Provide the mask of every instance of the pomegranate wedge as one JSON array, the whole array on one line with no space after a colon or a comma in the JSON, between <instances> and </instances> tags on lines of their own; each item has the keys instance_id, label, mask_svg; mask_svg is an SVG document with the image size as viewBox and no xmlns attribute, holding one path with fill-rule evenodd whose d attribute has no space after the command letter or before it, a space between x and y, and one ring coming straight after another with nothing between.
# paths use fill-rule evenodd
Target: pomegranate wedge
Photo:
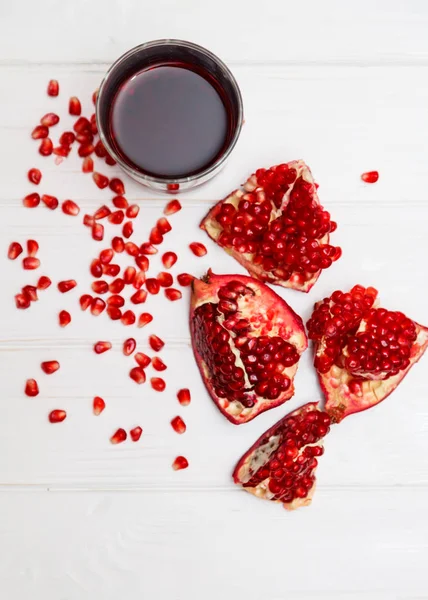
<instances>
[{"instance_id":1,"label":"pomegranate wedge","mask_svg":"<svg viewBox=\"0 0 428 600\"><path fill-rule=\"evenodd\" d=\"M341 248L329 245L329 233L336 229L336 223L330 220L330 215L320 204L312 175L307 165L300 160L266 169L260 169L247 180L242 189L238 189L214 206L200 225L208 235L244 266L252 276L259 280L307 292L313 287L323 269L327 268L341 256Z\"/></svg>"},{"instance_id":2,"label":"pomegranate wedge","mask_svg":"<svg viewBox=\"0 0 428 600\"><path fill-rule=\"evenodd\" d=\"M236 275L216 275L209 271L204 280L193 280L190 323L194 353L203 379L211 396L220 410L232 423L237 424L248 422L260 413L283 403L294 394L293 380L301 354L307 347L307 340L302 320L279 296L264 284L246 276Z\"/></svg>"},{"instance_id":3,"label":"pomegranate wedge","mask_svg":"<svg viewBox=\"0 0 428 600\"><path fill-rule=\"evenodd\" d=\"M327 413L319 409L316 403L308 403L283 418L261 436L239 461L233 473L234 482L241 485L244 489L260 498L282 503L287 510L309 505L315 488L315 471L318 463L317 457L323 454L322 439L329 432L331 419Z\"/></svg>"},{"instance_id":4,"label":"pomegranate wedge","mask_svg":"<svg viewBox=\"0 0 428 600\"><path fill-rule=\"evenodd\" d=\"M315 304L314 311L308 323L308 335L315 343L315 356L314 363L326 401L325 408L335 422L339 422L348 415L368 409L385 399L399 384L411 368L421 357L428 346L428 329L411 320L402 313L378 307L377 292L374 288L355 285L348 294L337 290L329 297Z\"/></svg>"}]
</instances>

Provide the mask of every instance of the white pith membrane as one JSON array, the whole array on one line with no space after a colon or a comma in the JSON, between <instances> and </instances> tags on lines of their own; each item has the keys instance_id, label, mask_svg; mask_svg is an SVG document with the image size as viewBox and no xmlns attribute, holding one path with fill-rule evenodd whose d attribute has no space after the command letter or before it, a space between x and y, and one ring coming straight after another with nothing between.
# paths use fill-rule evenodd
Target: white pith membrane
<instances>
[{"instance_id":1,"label":"white pith membrane","mask_svg":"<svg viewBox=\"0 0 428 600\"><path fill-rule=\"evenodd\" d=\"M299 274L295 273L286 281L282 280L272 272L266 272L261 265L256 265L251 262L255 254L246 252L242 253L231 247L220 245L223 249L247 269L251 276L261 281L266 281L287 288L298 289L307 293L313 287L321 273L321 269L314 273L306 273L304 278ZM201 224L201 228L205 230L212 239L217 242L223 230L222 226L215 220L214 215L220 204L228 203L237 208L240 202L248 192L255 192L260 202L264 201L266 197L263 188L258 186L257 178L254 173L243 186L243 190L239 189L234 191L220 203L213 208ZM320 205L319 199L312 174L309 168L303 160L298 160L287 163L290 168L294 168L297 173L295 182L291 184L283 197L280 208L276 207L273 201L269 199L272 206L272 210L269 223L279 217L289 202L290 196L296 182L300 177L314 186L313 197L315 204ZM329 233L318 239L320 245L329 243Z\"/></svg>"}]
</instances>

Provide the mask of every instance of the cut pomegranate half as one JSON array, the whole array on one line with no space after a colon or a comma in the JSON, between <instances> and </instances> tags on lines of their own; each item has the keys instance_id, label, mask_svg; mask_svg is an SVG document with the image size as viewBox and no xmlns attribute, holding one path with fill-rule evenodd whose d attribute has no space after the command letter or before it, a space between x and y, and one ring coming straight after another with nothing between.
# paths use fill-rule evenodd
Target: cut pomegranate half
<instances>
[{"instance_id":1,"label":"cut pomegranate half","mask_svg":"<svg viewBox=\"0 0 428 600\"><path fill-rule=\"evenodd\" d=\"M260 169L247 180L242 189L237 190L213 207L200 226L208 235L244 266L252 276L259 280L307 292L313 287L323 269L327 268L342 255L340 248L329 245L329 233L337 227L330 219L330 215L320 204L312 175L306 164L300 160L266 169Z\"/></svg>"},{"instance_id":2,"label":"cut pomegranate half","mask_svg":"<svg viewBox=\"0 0 428 600\"><path fill-rule=\"evenodd\" d=\"M282 298L264 284L246 276L234 275L215 275L210 270L204 280L194 280L192 286L190 325L194 353L203 379L211 396L220 410L232 423L237 424L248 422L260 413L283 403L294 395L293 381L301 354L307 347L307 340L302 320Z\"/></svg>"},{"instance_id":3,"label":"cut pomegranate half","mask_svg":"<svg viewBox=\"0 0 428 600\"><path fill-rule=\"evenodd\" d=\"M325 408L336 423L350 414L368 409L382 401L395 389L411 368L421 357L428 346L428 329L411 320L402 313L378 307L377 289L355 285L348 294L337 290L329 297L315 304L315 309L308 323L308 335L315 343L315 354L314 365L318 373L321 386L326 398Z\"/></svg>"},{"instance_id":4,"label":"cut pomegranate half","mask_svg":"<svg viewBox=\"0 0 428 600\"><path fill-rule=\"evenodd\" d=\"M261 436L239 461L233 473L234 482L242 486L244 490L253 494L260 498L282 503L287 510L309 505L315 488L315 471L318 463L317 457L323 454L322 439L329 432L331 419L327 413L319 409L316 403L309 403L284 417Z\"/></svg>"}]
</instances>

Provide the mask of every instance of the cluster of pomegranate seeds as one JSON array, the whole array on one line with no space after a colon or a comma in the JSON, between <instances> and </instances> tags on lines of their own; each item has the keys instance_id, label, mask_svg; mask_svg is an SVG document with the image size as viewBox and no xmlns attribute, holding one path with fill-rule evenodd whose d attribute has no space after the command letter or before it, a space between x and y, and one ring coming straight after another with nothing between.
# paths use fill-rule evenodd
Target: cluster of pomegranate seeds
<instances>
[{"instance_id":1,"label":"cluster of pomegranate seeds","mask_svg":"<svg viewBox=\"0 0 428 600\"><path fill-rule=\"evenodd\" d=\"M189 464L188 460L183 456L177 456L174 461L172 465L173 470L175 470L175 471L184 469L188 468Z\"/></svg>"},{"instance_id":2,"label":"cluster of pomegranate seeds","mask_svg":"<svg viewBox=\"0 0 428 600\"><path fill-rule=\"evenodd\" d=\"M171 425L175 432L179 434L181 434L185 433L186 429L186 425L182 418L179 416L177 416L171 420Z\"/></svg>"},{"instance_id":3,"label":"cluster of pomegranate seeds","mask_svg":"<svg viewBox=\"0 0 428 600\"><path fill-rule=\"evenodd\" d=\"M95 396L93 400L93 412L95 416L99 416L104 410L106 406L104 399L98 396Z\"/></svg>"},{"instance_id":4,"label":"cluster of pomegranate seeds","mask_svg":"<svg viewBox=\"0 0 428 600\"><path fill-rule=\"evenodd\" d=\"M367 183L373 183L377 182L379 178L379 174L378 171L369 171L371 172L366 172L361 175L361 180Z\"/></svg>"},{"instance_id":5,"label":"cluster of pomegranate seeds","mask_svg":"<svg viewBox=\"0 0 428 600\"><path fill-rule=\"evenodd\" d=\"M67 416L66 411L58 409L51 411L48 417L50 423L59 423L65 420Z\"/></svg>"}]
</instances>

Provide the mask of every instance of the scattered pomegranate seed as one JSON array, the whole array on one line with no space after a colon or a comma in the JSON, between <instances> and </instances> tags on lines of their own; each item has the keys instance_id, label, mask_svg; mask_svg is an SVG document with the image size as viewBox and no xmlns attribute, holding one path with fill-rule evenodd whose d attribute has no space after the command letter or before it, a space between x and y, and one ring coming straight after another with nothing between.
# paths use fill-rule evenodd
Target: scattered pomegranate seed
<instances>
[{"instance_id":1,"label":"scattered pomegranate seed","mask_svg":"<svg viewBox=\"0 0 428 600\"><path fill-rule=\"evenodd\" d=\"M65 200L62 204L62 210L65 214L73 216L77 216L79 214L80 210L79 206L73 201L71 200Z\"/></svg>"},{"instance_id":2,"label":"scattered pomegranate seed","mask_svg":"<svg viewBox=\"0 0 428 600\"><path fill-rule=\"evenodd\" d=\"M38 300L37 289L35 286L29 285L27 285L22 288L22 292L30 301L31 302L37 301Z\"/></svg>"},{"instance_id":3,"label":"scattered pomegranate seed","mask_svg":"<svg viewBox=\"0 0 428 600\"><path fill-rule=\"evenodd\" d=\"M90 132L87 132L83 133L77 133L76 135L76 139L78 143L82 146L92 145L93 139L93 134ZM93 146L91 152L88 153L88 156L93 150ZM84 156L80 154L80 147L79 150L79 155Z\"/></svg>"},{"instance_id":4,"label":"scattered pomegranate seed","mask_svg":"<svg viewBox=\"0 0 428 600\"><path fill-rule=\"evenodd\" d=\"M138 327L141 328L145 326L153 320L153 318L151 314L149 313L143 313L139 316L138 323Z\"/></svg>"},{"instance_id":5,"label":"scattered pomegranate seed","mask_svg":"<svg viewBox=\"0 0 428 600\"><path fill-rule=\"evenodd\" d=\"M80 100L76 97L71 97L69 101L69 113L70 115L79 116L81 113L81 105Z\"/></svg>"},{"instance_id":6,"label":"scattered pomegranate seed","mask_svg":"<svg viewBox=\"0 0 428 600\"><path fill-rule=\"evenodd\" d=\"M60 366L59 362L55 360L50 360L52 361L45 361L41 363L41 367L44 372L49 375L52 374L57 371L60 367Z\"/></svg>"},{"instance_id":7,"label":"scattered pomegranate seed","mask_svg":"<svg viewBox=\"0 0 428 600\"><path fill-rule=\"evenodd\" d=\"M146 275L144 271L139 271L136 275L132 283L134 288L136 289L140 289L145 282L146 280Z\"/></svg>"},{"instance_id":8,"label":"scattered pomegranate seed","mask_svg":"<svg viewBox=\"0 0 428 600\"><path fill-rule=\"evenodd\" d=\"M20 309L25 309L29 308L30 304L30 300L27 295L24 294L24 293L20 293L15 295L15 303L17 308Z\"/></svg>"},{"instance_id":9,"label":"scattered pomegranate seed","mask_svg":"<svg viewBox=\"0 0 428 600\"><path fill-rule=\"evenodd\" d=\"M114 256L114 253L112 249L108 248L106 249L105 249L100 252L99 259L102 264L107 264L111 262Z\"/></svg>"},{"instance_id":10,"label":"scattered pomegranate seed","mask_svg":"<svg viewBox=\"0 0 428 600\"><path fill-rule=\"evenodd\" d=\"M120 266L116 264L110 264L106 265L103 265L103 273L108 276L115 277L120 273Z\"/></svg>"},{"instance_id":11,"label":"scattered pomegranate seed","mask_svg":"<svg viewBox=\"0 0 428 600\"><path fill-rule=\"evenodd\" d=\"M170 268L177 262L177 258L178 258L176 253L171 251L167 251L169 252L164 253L162 257L162 262L165 268L169 269Z\"/></svg>"},{"instance_id":12,"label":"scattered pomegranate seed","mask_svg":"<svg viewBox=\"0 0 428 600\"><path fill-rule=\"evenodd\" d=\"M157 371L163 371L167 369L167 365L158 357L157 356L152 359L152 364L153 368Z\"/></svg>"},{"instance_id":13,"label":"scattered pomegranate seed","mask_svg":"<svg viewBox=\"0 0 428 600\"><path fill-rule=\"evenodd\" d=\"M148 340L150 345L153 350L157 352L161 350L164 347L165 343L163 340L154 334L153 334L149 336Z\"/></svg>"},{"instance_id":14,"label":"scattered pomegranate seed","mask_svg":"<svg viewBox=\"0 0 428 600\"><path fill-rule=\"evenodd\" d=\"M125 187L122 181L118 178L112 178L109 184L110 189L115 193L122 196L125 192Z\"/></svg>"},{"instance_id":15,"label":"scattered pomegranate seed","mask_svg":"<svg viewBox=\"0 0 428 600\"><path fill-rule=\"evenodd\" d=\"M157 228L161 233L163 235L172 230L172 228L168 220L164 217L161 217L157 222L156 226Z\"/></svg>"},{"instance_id":16,"label":"scattered pomegranate seed","mask_svg":"<svg viewBox=\"0 0 428 600\"><path fill-rule=\"evenodd\" d=\"M127 439L127 435L126 431L122 428L119 428L113 435L110 439L111 444L118 444L123 442Z\"/></svg>"},{"instance_id":17,"label":"scattered pomegranate seed","mask_svg":"<svg viewBox=\"0 0 428 600\"><path fill-rule=\"evenodd\" d=\"M61 327L65 327L70 324L71 320L71 316L69 312L65 310L61 310L59 314L59 324Z\"/></svg>"},{"instance_id":18,"label":"scattered pomegranate seed","mask_svg":"<svg viewBox=\"0 0 428 600\"><path fill-rule=\"evenodd\" d=\"M187 273L182 273L177 276L177 280L180 285L185 287L191 285L192 281L196 278L195 277Z\"/></svg>"},{"instance_id":19,"label":"scattered pomegranate seed","mask_svg":"<svg viewBox=\"0 0 428 600\"><path fill-rule=\"evenodd\" d=\"M140 269L144 272L147 272L149 268L149 259L144 255L140 255L135 258L135 262Z\"/></svg>"},{"instance_id":20,"label":"scattered pomegranate seed","mask_svg":"<svg viewBox=\"0 0 428 600\"><path fill-rule=\"evenodd\" d=\"M45 194L41 196L41 200L50 210L54 210L58 207L59 203L57 198L53 196Z\"/></svg>"},{"instance_id":21,"label":"scattered pomegranate seed","mask_svg":"<svg viewBox=\"0 0 428 600\"><path fill-rule=\"evenodd\" d=\"M38 289L40 290L44 290L51 286L51 282L52 283L49 277L45 276L41 276L38 281L37 286Z\"/></svg>"},{"instance_id":22,"label":"scattered pomegranate seed","mask_svg":"<svg viewBox=\"0 0 428 600\"><path fill-rule=\"evenodd\" d=\"M85 214L83 220L83 224L88 227L90 227L92 228L95 222L95 221L92 215L89 215Z\"/></svg>"},{"instance_id":23,"label":"scattered pomegranate seed","mask_svg":"<svg viewBox=\"0 0 428 600\"><path fill-rule=\"evenodd\" d=\"M97 297L92 300L91 305L91 314L95 316L99 316L104 310L106 306L106 304L102 298Z\"/></svg>"},{"instance_id":24,"label":"scattered pomegranate seed","mask_svg":"<svg viewBox=\"0 0 428 600\"><path fill-rule=\"evenodd\" d=\"M26 382L25 390L25 394L30 397L34 397L38 395L39 393L39 389L37 381L34 379L28 379Z\"/></svg>"},{"instance_id":25,"label":"scattered pomegranate seed","mask_svg":"<svg viewBox=\"0 0 428 600\"><path fill-rule=\"evenodd\" d=\"M100 223L94 223L92 227L92 236L95 241L102 241L104 237L104 226Z\"/></svg>"},{"instance_id":26,"label":"scattered pomegranate seed","mask_svg":"<svg viewBox=\"0 0 428 600\"><path fill-rule=\"evenodd\" d=\"M205 246L202 243L198 242L194 242L190 244L189 243L189 247L195 256L200 257L201 257L207 254L207 250Z\"/></svg>"},{"instance_id":27,"label":"scattered pomegranate seed","mask_svg":"<svg viewBox=\"0 0 428 600\"><path fill-rule=\"evenodd\" d=\"M128 207L128 202L126 198L122 196L118 195L113 198L112 202L115 207L119 209L127 209Z\"/></svg>"},{"instance_id":28,"label":"scattered pomegranate seed","mask_svg":"<svg viewBox=\"0 0 428 600\"><path fill-rule=\"evenodd\" d=\"M164 214L168 216L173 214L181 210L182 207L179 201L180 200L174 199L169 202L164 209Z\"/></svg>"},{"instance_id":29,"label":"scattered pomegranate seed","mask_svg":"<svg viewBox=\"0 0 428 600\"><path fill-rule=\"evenodd\" d=\"M175 470L179 470L186 469L189 465L188 460L183 456L177 456L174 461L171 467Z\"/></svg>"},{"instance_id":30,"label":"scattered pomegranate seed","mask_svg":"<svg viewBox=\"0 0 428 600\"><path fill-rule=\"evenodd\" d=\"M145 368L150 365L151 361L151 358L145 354L141 352L137 352L134 356L134 358L137 363L140 367Z\"/></svg>"},{"instance_id":31,"label":"scattered pomegranate seed","mask_svg":"<svg viewBox=\"0 0 428 600\"><path fill-rule=\"evenodd\" d=\"M168 191L175 191L179 190L179 186L180 187L178 183L173 183L175 184L170 183L172 184L167 184L167 187Z\"/></svg>"},{"instance_id":32,"label":"scattered pomegranate seed","mask_svg":"<svg viewBox=\"0 0 428 600\"><path fill-rule=\"evenodd\" d=\"M50 423L59 423L65 420L67 415L66 411L57 409L52 411L51 411L48 417Z\"/></svg>"},{"instance_id":33,"label":"scattered pomegranate seed","mask_svg":"<svg viewBox=\"0 0 428 600\"><path fill-rule=\"evenodd\" d=\"M157 277L157 280L162 287L170 287L173 283L173 278L171 274L166 272L160 272Z\"/></svg>"},{"instance_id":34,"label":"scattered pomegranate seed","mask_svg":"<svg viewBox=\"0 0 428 600\"><path fill-rule=\"evenodd\" d=\"M40 170L36 168L33 168L28 171L28 178L30 182L36 185L38 185L40 182L42 178L42 174Z\"/></svg>"},{"instance_id":35,"label":"scattered pomegranate seed","mask_svg":"<svg viewBox=\"0 0 428 600\"><path fill-rule=\"evenodd\" d=\"M165 390L166 386L166 385L165 381L161 378L159 378L155 377L150 380L152 388L156 391L160 392Z\"/></svg>"},{"instance_id":36,"label":"scattered pomegranate seed","mask_svg":"<svg viewBox=\"0 0 428 600\"><path fill-rule=\"evenodd\" d=\"M50 80L48 84L47 90L47 94L52 97L57 97L59 94L59 84L57 80Z\"/></svg>"},{"instance_id":37,"label":"scattered pomegranate seed","mask_svg":"<svg viewBox=\"0 0 428 600\"><path fill-rule=\"evenodd\" d=\"M109 207L105 205L102 205L94 214L93 216L95 220L99 220L104 218L111 214L111 211Z\"/></svg>"},{"instance_id":38,"label":"scattered pomegranate seed","mask_svg":"<svg viewBox=\"0 0 428 600\"><path fill-rule=\"evenodd\" d=\"M38 258L32 257L27 257L23 259L23 268L26 270L33 270L37 269L40 265L40 261Z\"/></svg>"},{"instance_id":39,"label":"scattered pomegranate seed","mask_svg":"<svg viewBox=\"0 0 428 600\"><path fill-rule=\"evenodd\" d=\"M145 302L147 298L147 293L144 289L139 289L130 297L130 301L134 304L140 304Z\"/></svg>"},{"instance_id":40,"label":"scattered pomegranate seed","mask_svg":"<svg viewBox=\"0 0 428 600\"><path fill-rule=\"evenodd\" d=\"M116 278L109 286L109 291L113 294L119 294L124 288L125 284L123 279L121 278Z\"/></svg>"},{"instance_id":41,"label":"scattered pomegranate seed","mask_svg":"<svg viewBox=\"0 0 428 600\"><path fill-rule=\"evenodd\" d=\"M130 378L134 380L138 385L145 383L146 379L146 375L145 372L142 367L138 366L140 367L134 367L130 370L129 374Z\"/></svg>"},{"instance_id":42,"label":"scattered pomegranate seed","mask_svg":"<svg viewBox=\"0 0 428 600\"><path fill-rule=\"evenodd\" d=\"M100 397L96 396L93 400L93 411L94 415L99 416L104 410L106 405L104 399Z\"/></svg>"},{"instance_id":43,"label":"scattered pomegranate seed","mask_svg":"<svg viewBox=\"0 0 428 600\"><path fill-rule=\"evenodd\" d=\"M23 201L24 206L28 208L33 208L38 206L40 202L40 195L37 193L31 193L24 198Z\"/></svg>"},{"instance_id":44,"label":"scattered pomegranate seed","mask_svg":"<svg viewBox=\"0 0 428 600\"><path fill-rule=\"evenodd\" d=\"M79 300L80 304L82 310L87 310L91 304L93 300L92 296L88 295L89 294L85 294L81 296Z\"/></svg>"},{"instance_id":45,"label":"scattered pomegranate seed","mask_svg":"<svg viewBox=\"0 0 428 600\"><path fill-rule=\"evenodd\" d=\"M8 258L12 260L15 260L23 251L22 245L20 243L16 242L12 242L9 247L8 252Z\"/></svg>"},{"instance_id":46,"label":"scattered pomegranate seed","mask_svg":"<svg viewBox=\"0 0 428 600\"><path fill-rule=\"evenodd\" d=\"M97 280L99 281L94 281L91 285L92 290L97 294L103 295L109 291L109 287L108 283L102 280Z\"/></svg>"},{"instance_id":47,"label":"scattered pomegranate seed","mask_svg":"<svg viewBox=\"0 0 428 600\"><path fill-rule=\"evenodd\" d=\"M179 434L183 434L186 430L186 425L182 418L179 416L177 416L171 420L171 425L175 432Z\"/></svg>"},{"instance_id":48,"label":"scattered pomegranate seed","mask_svg":"<svg viewBox=\"0 0 428 600\"><path fill-rule=\"evenodd\" d=\"M77 282L74 280L65 280L60 282L59 282L57 286L59 291L62 293L66 293L73 289L73 288L77 286Z\"/></svg>"},{"instance_id":49,"label":"scattered pomegranate seed","mask_svg":"<svg viewBox=\"0 0 428 600\"><path fill-rule=\"evenodd\" d=\"M90 156L86 156L82 164L82 171L85 173L93 172L94 167L94 163L92 158Z\"/></svg>"},{"instance_id":50,"label":"scattered pomegranate seed","mask_svg":"<svg viewBox=\"0 0 428 600\"><path fill-rule=\"evenodd\" d=\"M125 214L122 210L119 210L112 212L108 217L109 222L116 225L120 225L123 221L125 216Z\"/></svg>"},{"instance_id":51,"label":"scattered pomegranate seed","mask_svg":"<svg viewBox=\"0 0 428 600\"><path fill-rule=\"evenodd\" d=\"M128 310L124 312L121 319L121 323L126 326L128 326L134 324L136 319L134 312L132 310Z\"/></svg>"},{"instance_id":52,"label":"scattered pomegranate seed","mask_svg":"<svg viewBox=\"0 0 428 600\"><path fill-rule=\"evenodd\" d=\"M100 341L94 344L94 351L96 354L100 354L104 353L112 348L112 344L110 342L106 341Z\"/></svg>"},{"instance_id":53,"label":"scattered pomegranate seed","mask_svg":"<svg viewBox=\"0 0 428 600\"><path fill-rule=\"evenodd\" d=\"M189 389L185 388L183 389L182 389L177 392L177 396L179 403L183 406L187 406L190 404L191 400L191 395Z\"/></svg>"},{"instance_id":54,"label":"scattered pomegranate seed","mask_svg":"<svg viewBox=\"0 0 428 600\"><path fill-rule=\"evenodd\" d=\"M121 253L123 252L125 248L125 244L122 238L117 236L115 236L112 240L112 246L113 250L117 253Z\"/></svg>"},{"instance_id":55,"label":"scattered pomegranate seed","mask_svg":"<svg viewBox=\"0 0 428 600\"><path fill-rule=\"evenodd\" d=\"M125 356L129 356L135 351L136 347L136 340L133 338L129 338L124 341L123 346L123 352Z\"/></svg>"},{"instance_id":56,"label":"scattered pomegranate seed","mask_svg":"<svg viewBox=\"0 0 428 600\"><path fill-rule=\"evenodd\" d=\"M367 171L369 172L361 174L361 179L367 183L375 183L379 179L379 175L378 171Z\"/></svg>"},{"instance_id":57,"label":"scattered pomegranate seed","mask_svg":"<svg viewBox=\"0 0 428 600\"><path fill-rule=\"evenodd\" d=\"M147 242L144 242L140 247L140 252L145 255L153 255L157 253L158 251L158 249L156 248L151 244Z\"/></svg>"},{"instance_id":58,"label":"scattered pomegranate seed","mask_svg":"<svg viewBox=\"0 0 428 600\"><path fill-rule=\"evenodd\" d=\"M129 241L125 243L125 250L129 255L134 257L138 256L139 252L139 248L138 247L135 243Z\"/></svg>"},{"instance_id":59,"label":"scattered pomegranate seed","mask_svg":"<svg viewBox=\"0 0 428 600\"><path fill-rule=\"evenodd\" d=\"M103 275L103 270L101 261L98 259L93 259L90 266L90 271L93 276L97 278L101 277L102 273Z\"/></svg>"},{"instance_id":60,"label":"scattered pomegranate seed","mask_svg":"<svg viewBox=\"0 0 428 600\"><path fill-rule=\"evenodd\" d=\"M95 183L100 189L103 189L107 187L109 183L109 179L106 176L96 172L94 172L92 176Z\"/></svg>"},{"instance_id":61,"label":"scattered pomegranate seed","mask_svg":"<svg viewBox=\"0 0 428 600\"><path fill-rule=\"evenodd\" d=\"M99 140L96 145L95 148L95 154L100 158L104 158L107 156L107 152L104 146L101 141L102 140Z\"/></svg>"},{"instance_id":62,"label":"scattered pomegranate seed","mask_svg":"<svg viewBox=\"0 0 428 600\"><path fill-rule=\"evenodd\" d=\"M149 242L152 244L157 245L161 244L163 241L163 236L160 231L157 227L154 227L151 231L149 238Z\"/></svg>"},{"instance_id":63,"label":"scattered pomegranate seed","mask_svg":"<svg viewBox=\"0 0 428 600\"><path fill-rule=\"evenodd\" d=\"M54 148L53 147L53 152L56 156L64 158L67 157L70 151L70 147L68 146L59 146ZM57 161L56 160L56 164L60 164L61 160Z\"/></svg>"},{"instance_id":64,"label":"scattered pomegranate seed","mask_svg":"<svg viewBox=\"0 0 428 600\"><path fill-rule=\"evenodd\" d=\"M174 288L169 288L164 290L165 295L168 300L172 301L176 301L182 298L182 292Z\"/></svg>"},{"instance_id":65,"label":"scattered pomegranate seed","mask_svg":"<svg viewBox=\"0 0 428 600\"><path fill-rule=\"evenodd\" d=\"M129 285L130 284L134 281L136 273L136 269L134 267L130 266L126 268L124 272L123 277L125 284Z\"/></svg>"},{"instance_id":66,"label":"scattered pomegranate seed","mask_svg":"<svg viewBox=\"0 0 428 600\"><path fill-rule=\"evenodd\" d=\"M158 294L160 289L160 285L157 279L153 278L148 278L146 281L146 286L147 290L150 294L154 295Z\"/></svg>"},{"instance_id":67,"label":"scattered pomegranate seed","mask_svg":"<svg viewBox=\"0 0 428 600\"><path fill-rule=\"evenodd\" d=\"M122 314L121 310L117 307L113 306L109 306L107 309L107 313L111 320L117 320L121 319L122 315Z\"/></svg>"},{"instance_id":68,"label":"scattered pomegranate seed","mask_svg":"<svg viewBox=\"0 0 428 600\"><path fill-rule=\"evenodd\" d=\"M39 125L34 128L34 129L31 134L31 137L36 140L39 139L43 139L47 138L49 134L49 128L43 125Z\"/></svg>"},{"instance_id":69,"label":"scattered pomegranate seed","mask_svg":"<svg viewBox=\"0 0 428 600\"><path fill-rule=\"evenodd\" d=\"M63 132L59 139L59 144L62 146L69 146L75 142L76 137L73 131L66 131L64 132Z\"/></svg>"},{"instance_id":70,"label":"scattered pomegranate seed","mask_svg":"<svg viewBox=\"0 0 428 600\"><path fill-rule=\"evenodd\" d=\"M39 245L37 242L37 241L30 239L31 240L27 240L27 251L29 256L32 257L36 255L39 249Z\"/></svg>"},{"instance_id":71,"label":"scattered pomegranate seed","mask_svg":"<svg viewBox=\"0 0 428 600\"><path fill-rule=\"evenodd\" d=\"M87 133L87 134L91 133L91 125L89 121L86 117L79 117L76 121L73 126L74 131L78 134L83 134Z\"/></svg>"},{"instance_id":72,"label":"scattered pomegranate seed","mask_svg":"<svg viewBox=\"0 0 428 600\"><path fill-rule=\"evenodd\" d=\"M124 237L128 239L129 238L132 236L133 232L133 225L131 221L127 221L123 226L122 233Z\"/></svg>"},{"instance_id":73,"label":"scattered pomegranate seed","mask_svg":"<svg viewBox=\"0 0 428 600\"><path fill-rule=\"evenodd\" d=\"M130 431L130 435L133 442L138 442L141 436L143 431L141 427L139 426L137 426L131 430Z\"/></svg>"},{"instance_id":74,"label":"scattered pomegranate seed","mask_svg":"<svg viewBox=\"0 0 428 600\"><path fill-rule=\"evenodd\" d=\"M39 147L39 153L43 156L49 156L52 154L53 150L53 144L50 138L45 138L44 140L43 138Z\"/></svg>"},{"instance_id":75,"label":"scattered pomegranate seed","mask_svg":"<svg viewBox=\"0 0 428 600\"><path fill-rule=\"evenodd\" d=\"M115 294L116 295L111 295L107 300L107 304L113 306L120 307L124 306L125 302L124 298L122 296Z\"/></svg>"},{"instance_id":76,"label":"scattered pomegranate seed","mask_svg":"<svg viewBox=\"0 0 428 600\"><path fill-rule=\"evenodd\" d=\"M134 204L132 205L130 205L126 210L126 217L131 219L136 218L140 210L138 205Z\"/></svg>"},{"instance_id":77,"label":"scattered pomegranate seed","mask_svg":"<svg viewBox=\"0 0 428 600\"><path fill-rule=\"evenodd\" d=\"M46 113L41 119L41 125L48 127L51 127L55 125L60 121L60 117L54 113Z\"/></svg>"},{"instance_id":78,"label":"scattered pomegranate seed","mask_svg":"<svg viewBox=\"0 0 428 600\"><path fill-rule=\"evenodd\" d=\"M83 158L85 158L92 154L94 150L94 146L90 143L85 143L80 145L78 151L78 155Z\"/></svg>"}]
</instances>

